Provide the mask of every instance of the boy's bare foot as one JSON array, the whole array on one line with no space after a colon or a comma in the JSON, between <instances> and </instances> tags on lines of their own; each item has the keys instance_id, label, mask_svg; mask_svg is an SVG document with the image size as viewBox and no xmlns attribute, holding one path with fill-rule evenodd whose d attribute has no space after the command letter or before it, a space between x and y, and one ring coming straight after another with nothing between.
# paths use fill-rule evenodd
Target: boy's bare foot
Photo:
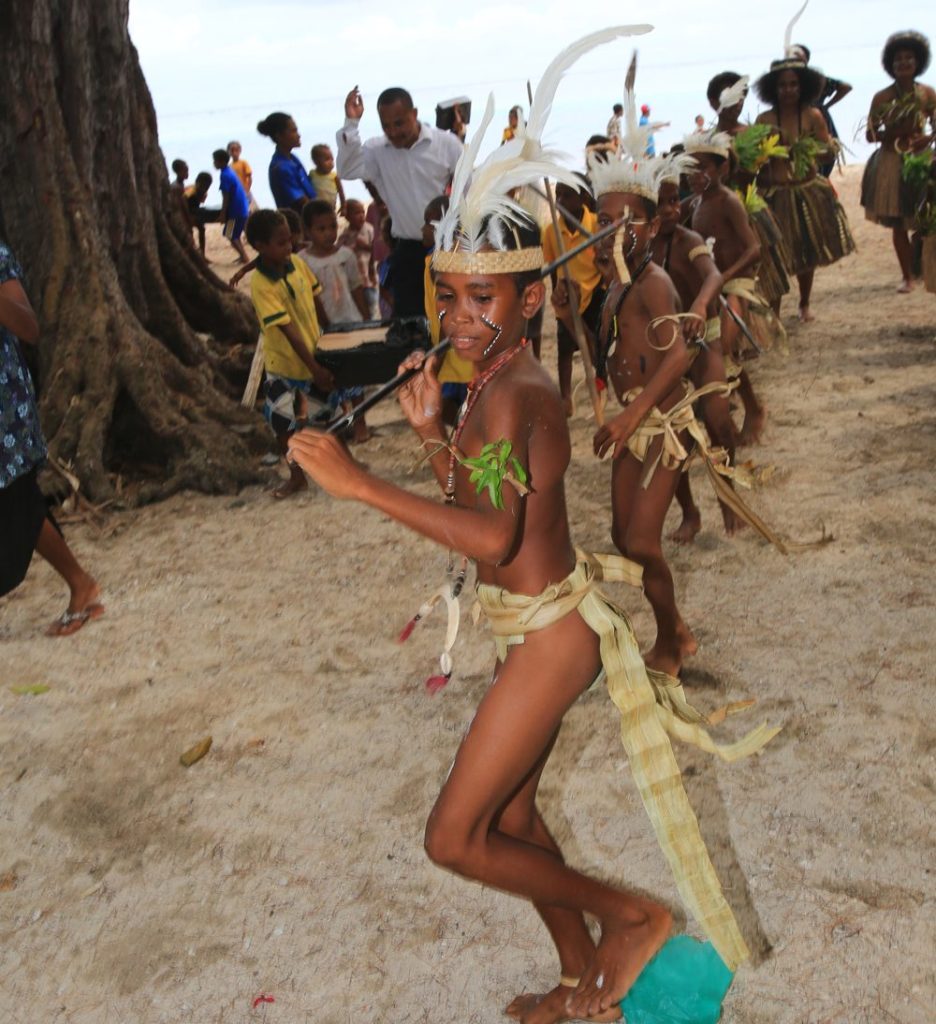
<instances>
[{"instance_id":1,"label":"boy's bare foot","mask_svg":"<svg viewBox=\"0 0 936 1024\"><path fill-rule=\"evenodd\" d=\"M586 1017L577 1018L570 1016L566 1008L567 1001L574 990L566 986L559 985L548 993L542 994L523 994L515 998L505 1010L506 1015L518 1020L523 1024L560 1024L578 1019L593 1022L615 1022L621 1019L621 1009L616 1005L601 1013Z\"/></svg>"},{"instance_id":2,"label":"boy's bare foot","mask_svg":"<svg viewBox=\"0 0 936 1024\"><path fill-rule=\"evenodd\" d=\"M568 998L566 1012L574 1018L587 1018L591 1015L605 1012L621 1001L646 965L663 945L670 932L672 921L670 913L662 905L640 900L640 918L635 920L633 910L621 917L611 916L602 919L602 936L592 961L581 980L578 988Z\"/></svg>"},{"instance_id":3,"label":"boy's bare foot","mask_svg":"<svg viewBox=\"0 0 936 1024\"><path fill-rule=\"evenodd\" d=\"M680 544L687 544L692 543L695 537L701 531L701 515L697 507L684 512L682 521L677 529L670 535L670 539Z\"/></svg>"},{"instance_id":4,"label":"boy's bare foot","mask_svg":"<svg viewBox=\"0 0 936 1024\"><path fill-rule=\"evenodd\" d=\"M910 279L904 279L901 284L896 290L898 294L908 294L912 292L914 287L914 282Z\"/></svg>"},{"instance_id":5,"label":"boy's bare foot","mask_svg":"<svg viewBox=\"0 0 936 1024\"><path fill-rule=\"evenodd\" d=\"M663 643L658 639L653 648L644 655L644 662L647 667L674 677L678 677L684 660L696 654L698 650L698 642L684 622L677 627L675 634L669 642Z\"/></svg>"},{"instance_id":6,"label":"boy's bare foot","mask_svg":"<svg viewBox=\"0 0 936 1024\"><path fill-rule=\"evenodd\" d=\"M759 443L767 418L765 406L760 406L754 410L746 409L742 428L738 435L737 446L748 446Z\"/></svg>"},{"instance_id":7,"label":"boy's bare foot","mask_svg":"<svg viewBox=\"0 0 936 1024\"><path fill-rule=\"evenodd\" d=\"M809 305L799 307L799 320L803 323L808 323L814 321L815 317L811 313Z\"/></svg>"},{"instance_id":8,"label":"boy's bare foot","mask_svg":"<svg viewBox=\"0 0 936 1024\"><path fill-rule=\"evenodd\" d=\"M291 475L289 479L283 482L273 490L272 495L274 499L281 500L289 497L299 492L307 489L308 485L304 475L301 476Z\"/></svg>"},{"instance_id":9,"label":"boy's bare foot","mask_svg":"<svg viewBox=\"0 0 936 1024\"><path fill-rule=\"evenodd\" d=\"M739 531L745 527L746 523L727 505L720 502L720 506L723 518L725 532L727 536L733 536Z\"/></svg>"}]
</instances>

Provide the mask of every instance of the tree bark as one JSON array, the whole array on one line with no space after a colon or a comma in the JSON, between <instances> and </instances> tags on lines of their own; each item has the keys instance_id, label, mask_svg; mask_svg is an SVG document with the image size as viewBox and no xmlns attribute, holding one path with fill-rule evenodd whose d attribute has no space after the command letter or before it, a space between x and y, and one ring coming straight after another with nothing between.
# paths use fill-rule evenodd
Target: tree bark
<instances>
[{"instance_id":1,"label":"tree bark","mask_svg":"<svg viewBox=\"0 0 936 1024\"><path fill-rule=\"evenodd\" d=\"M255 415L236 404L259 330L249 301L217 280L195 249L190 232L169 190L165 162L158 143L155 110L128 32L128 0L6 0L0 6L0 91L4 107L0 128L0 233L24 267L27 289L42 325L39 353L42 422L51 453L71 466L93 502L114 497L117 476L131 479L131 500L150 501L184 488L225 493L259 477L256 453L269 447L265 430Z\"/></svg>"}]
</instances>

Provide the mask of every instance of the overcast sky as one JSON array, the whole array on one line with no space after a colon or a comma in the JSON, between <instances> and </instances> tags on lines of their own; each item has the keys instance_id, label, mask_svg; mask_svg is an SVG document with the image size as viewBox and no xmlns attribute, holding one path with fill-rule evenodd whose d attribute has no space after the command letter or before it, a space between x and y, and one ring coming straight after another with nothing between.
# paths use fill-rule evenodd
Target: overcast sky
<instances>
[{"instance_id":1,"label":"overcast sky","mask_svg":"<svg viewBox=\"0 0 936 1024\"><path fill-rule=\"evenodd\" d=\"M308 165L311 145L322 141L334 146L347 90L359 84L366 106L361 132L367 137L380 132L373 101L382 88L399 84L411 90L423 120L433 121L436 102L462 94L472 97L474 118L479 121L489 90L495 93L497 112L481 154L497 145L511 105L526 102L526 78L536 79L552 57L573 39L608 25L611 6L620 22L654 23L655 31L635 40L617 40L586 56L561 84L546 138L569 154L572 166L581 166L584 142L590 134L604 131L613 103L619 100L632 45L639 47L638 102L651 105L653 119L673 122L657 138L664 148L692 129L696 113L709 117L704 88L712 75L727 68L758 77L781 52L785 25L800 0L773 6L737 0L711 5L675 0L669 4L611 5L606 0L544 1L528 5L478 0L471 4L379 3L368 0L278 0L130 0L130 31L156 106L161 146L167 161L182 156L194 174L211 166L211 151L238 137L255 172L255 193L262 206L271 202L265 175L273 145L256 133L256 123L272 110L284 110L295 118L302 134L301 160ZM794 40L811 46L813 63L831 76L851 82L855 91L833 110L841 137L853 152L852 161L863 162L869 150L855 134L873 93L888 82L879 63L882 44L890 32L910 26L933 37L936 24L931 0L906 0L898 5L874 0L813 0L794 31ZM744 111L752 120L759 108L752 94ZM348 194L364 195L359 183L350 183Z\"/></svg>"}]
</instances>

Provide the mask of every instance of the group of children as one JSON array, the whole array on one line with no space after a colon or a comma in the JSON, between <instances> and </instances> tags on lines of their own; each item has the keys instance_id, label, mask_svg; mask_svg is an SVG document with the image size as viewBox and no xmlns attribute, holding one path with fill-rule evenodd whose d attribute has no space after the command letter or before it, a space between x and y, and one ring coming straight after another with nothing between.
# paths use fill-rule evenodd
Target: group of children
<instances>
[{"instance_id":1,"label":"group of children","mask_svg":"<svg viewBox=\"0 0 936 1024\"><path fill-rule=\"evenodd\" d=\"M674 539L690 542L701 526L685 469L699 458L720 502L728 535L747 522L785 548L738 496L735 450L760 438L767 415L744 364L783 332L777 314L794 276L799 285L799 320L810 322L813 273L855 250L846 218L831 185L818 169L834 148L826 122L814 105L823 77L790 48L755 84L768 109L750 126L740 121L749 79L727 70L711 79L707 92L716 120L662 157L652 154L653 124L637 115L632 64L613 144L591 137L586 177L556 164L539 142L560 76L588 48L648 29L638 25L595 33L564 51L546 72L525 124L514 116L499 148L477 169L470 146L455 172L450 194L431 201L425 213L426 311L435 339L450 339L445 360L414 353L403 366L413 372L399 398L443 494L442 504L386 482L353 459L342 439L304 426L303 402L334 390L334 380L314 356L322 324L374 315L374 229L360 203L345 202L349 229L340 237L334 201L314 199L300 210L256 211L245 226L257 255L250 289L264 336L267 415L290 465L290 479L275 492L280 498L303 488L306 473L334 497L363 502L476 564L478 601L496 636L498 664L426 826L426 852L440 865L531 901L556 945L560 979L546 994L517 996L506 1012L526 1024L619 1019L636 979L667 957L671 917L664 905L591 879L567 866L535 805L537 786L567 707L601 676L622 714L622 738L637 785L684 900L729 973L748 953L703 844L669 742L674 736L730 760L759 750L776 731L761 727L731 747L717 747L703 727L709 722L688 703L679 676L697 641L679 611L662 541L665 517L675 495L684 513ZM599 399L593 454L610 458L610 532L619 556L590 555L574 547L563 482L572 455L567 422L573 412L572 365L575 350L585 351L600 383L621 405L613 416ZM656 637L642 655L625 614L596 589L602 579L641 585L655 616ZM908 71L891 45L897 93L875 99L896 109L887 138L899 154L906 94L931 118L930 93L914 85L921 59ZM546 275L558 331L558 389L537 356ZM546 164L554 181L555 226L532 217ZM452 613L465 576L454 568L440 594ZM558 270L554 262L599 231L603 239ZM443 683L451 673L450 636L442 660ZM914 108L912 143L920 143L920 117ZM736 426L731 405L736 394L744 420ZM597 945L584 915L601 923ZM490 104L478 132L483 135L493 112Z\"/></svg>"}]
</instances>

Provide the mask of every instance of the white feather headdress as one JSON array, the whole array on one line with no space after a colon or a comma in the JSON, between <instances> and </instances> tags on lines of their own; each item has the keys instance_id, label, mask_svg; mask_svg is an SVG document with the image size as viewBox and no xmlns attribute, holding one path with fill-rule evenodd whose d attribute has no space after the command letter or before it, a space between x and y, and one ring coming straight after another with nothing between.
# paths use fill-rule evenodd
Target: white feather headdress
<instances>
[{"instance_id":1,"label":"white feather headdress","mask_svg":"<svg viewBox=\"0 0 936 1024\"><path fill-rule=\"evenodd\" d=\"M632 57L626 78L624 100L624 128L618 149L615 153L603 154L591 153L588 158L589 179L596 197L613 192L635 194L657 202L660 184L669 177L670 158L646 156L651 135L665 123L639 124L634 88L636 75L636 51Z\"/></svg>"},{"instance_id":2,"label":"white feather headdress","mask_svg":"<svg viewBox=\"0 0 936 1024\"><path fill-rule=\"evenodd\" d=\"M749 90L749 76L745 75L740 77L736 83L723 89L719 95L719 101L717 114L721 114L724 111L731 108L744 101Z\"/></svg>"},{"instance_id":3,"label":"white feather headdress","mask_svg":"<svg viewBox=\"0 0 936 1024\"><path fill-rule=\"evenodd\" d=\"M726 132L719 132L712 128L701 132L695 132L684 137L683 146L686 153L691 156L700 153L708 153L727 158L732 148L732 136Z\"/></svg>"},{"instance_id":4,"label":"white feather headdress","mask_svg":"<svg viewBox=\"0 0 936 1024\"><path fill-rule=\"evenodd\" d=\"M476 169L474 165L485 132L493 118L494 106L493 94L489 96L483 118L476 134L461 156L454 172L449 208L436 225L436 246L431 265L438 270L459 273L509 273L541 267L544 262L542 247L507 250L505 231L529 220L524 209L510 194L518 187L551 178L579 188L581 180L561 162L563 154L543 147L542 139L558 86L565 72L583 55L598 46L620 37L642 34L653 30L650 25L628 25L609 28L584 37L560 52L547 67L535 91L526 124L518 129L516 136L493 152Z\"/></svg>"},{"instance_id":5,"label":"white feather headdress","mask_svg":"<svg viewBox=\"0 0 936 1024\"><path fill-rule=\"evenodd\" d=\"M792 42L792 33L796 24L808 6L809 0L805 0L802 6L792 18L786 27L784 37L784 48L783 50L784 58L795 60L802 64L802 60L794 57L794 48Z\"/></svg>"}]
</instances>

